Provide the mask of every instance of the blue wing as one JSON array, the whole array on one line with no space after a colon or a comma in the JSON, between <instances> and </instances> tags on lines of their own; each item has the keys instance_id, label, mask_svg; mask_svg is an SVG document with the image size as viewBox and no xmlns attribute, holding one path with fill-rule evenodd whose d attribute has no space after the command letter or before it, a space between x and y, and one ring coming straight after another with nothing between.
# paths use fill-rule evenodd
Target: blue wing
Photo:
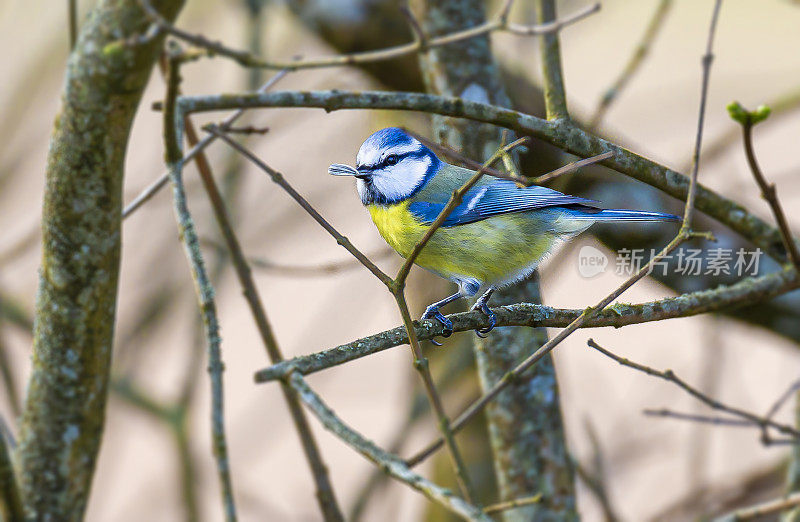
<instances>
[{"instance_id":1,"label":"blue wing","mask_svg":"<svg viewBox=\"0 0 800 522\"><path fill-rule=\"evenodd\" d=\"M596 208L593 200L567 195L545 187L535 186L520 188L512 181L496 179L474 187L464 195L462 203L455 208L444 221L443 226L448 227L468 224L501 214L529 211L548 207L572 205L583 205L588 210ZM410 202L409 210L415 217L424 223L431 224L445 207L446 202L427 201L421 198Z\"/></svg>"}]
</instances>

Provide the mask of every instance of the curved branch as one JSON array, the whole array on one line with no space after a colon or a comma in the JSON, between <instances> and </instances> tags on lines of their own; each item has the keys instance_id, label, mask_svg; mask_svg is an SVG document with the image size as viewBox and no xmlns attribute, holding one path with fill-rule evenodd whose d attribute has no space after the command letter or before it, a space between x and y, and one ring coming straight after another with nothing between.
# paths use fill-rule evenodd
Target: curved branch
<instances>
[{"instance_id":1,"label":"curved branch","mask_svg":"<svg viewBox=\"0 0 800 522\"><path fill-rule=\"evenodd\" d=\"M654 187L678 199L686 201L689 185L688 177L622 147L583 130L571 122L564 120L549 121L516 111L456 98L417 93L369 91L357 92L335 91L284 91L262 94L220 95L193 97L182 97L179 101L182 109L188 113L231 109L243 107L302 107L321 108L327 111L347 109L380 109L418 111L468 119L492 124L513 130L519 134L533 136L577 156L590 157L610 151L615 155L601 164ZM786 255L779 231L751 213L744 207L698 184L695 203L696 208L727 226L779 261L785 261Z\"/></svg>"},{"instance_id":2,"label":"curved branch","mask_svg":"<svg viewBox=\"0 0 800 522\"><path fill-rule=\"evenodd\" d=\"M503 31L525 36L548 34L554 33L569 25L577 22L600 10L600 2L592 4L562 19L531 26L508 23L505 7L496 18L480 25L434 38L421 38L418 34L412 42L387 48L308 60L296 60L289 62L274 62L266 60L250 52L230 48L219 42L210 40L202 35L190 33L174 26L151 7L149 0L140 0L152 21L158 29L202 49L209 56L224 56L233 60L245 67L269 69L283 69L294 71L302 69L334 67L365 64L395 59L411 54L425 51L431 48L460 42L497 31Z\"/></svg>"},{"instance_id":3,"label":"curved branch","mask_svg":"<svg viewBox=\"0 0 800 522\"><path fill-rule=\"evenodd\" d=\"M345 443L380 468L389 476L408 485L448 510L468 520L491 522L492 518L475 506L414 472L398 457L383 450L344 423L319 395L315 393L298 373L288 376L287 382L298 394L300 398L325 427Z\"/></svg>"},{"instance_id":4,"label":"curved branch","mask_svg":"<svg viewBox=\"0 0 800 522\"><path fill-rule=\"evenodd\" d=\"M793 270L785 270L755 278L746 278L733 285L695 292L651 302L636 304L616 304L595 315L583 324L582 328L613 327L617 328L630 325L675 318L686 317L731 308L769 299L800 287L797 272ZM305 375L343 364L409 342L404 327L395 328L310 355L298 357L263 369L255 374L255 381L261 383L283 378L294 370ZM558 309L543 305L521 303L492 309L497 317L497 326L565 327L577 318L584 310ZM478 311L448 315L455 332L486 328L489 322L486 316ZM435 321L424 320L417 323L416 332L419 340L430 340L443 333L442 325Z\"/></svg>"}]
</instances>

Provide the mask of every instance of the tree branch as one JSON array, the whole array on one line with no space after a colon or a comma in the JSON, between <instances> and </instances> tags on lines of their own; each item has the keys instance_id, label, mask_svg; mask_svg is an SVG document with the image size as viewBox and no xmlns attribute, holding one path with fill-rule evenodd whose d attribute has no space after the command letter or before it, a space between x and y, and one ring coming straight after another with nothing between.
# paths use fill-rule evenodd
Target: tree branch
<instances>
[{"instance_id":1,"label":"tree branch","mask_svg":"<svg viewBox=\"0 0 800 522\"><path fill-rule=\"evenodd\" d=\"M303 69L358 65L390 60L442 46L460 42L497 31L504 31L525 36L543 34L550 34L560 31L563 27L579 21L600 10L600 3L594 3L560 20L554 20L540 25L528 26L508 23L504 8L497 17L480 25L434 38L416 38L410 43L384 49L335 56L324 58L287 62L273 62L265 60L247 51L232 49L219 42L211 41L202 35L190 33L174 26L151 7L149 0L140 0L154 24L161 30L206 51L208 56L223 56L229 58L246 67L273 69L285 69L292 71Z\"/></svg>"},{"instance_id":2,"label":"tree branch","mask_svg":"<svg viewBox=\"0 0 800 522\"><path fill-rule=\"evenodd\" d=\"M348 238L342 235L319 214L308 201L304 198L288 183L283 175L270 167L242 145L236 142L226 135L216 125L207 125L203 129L224 140L228 145L251 161L263 171L293 199L344 248L349 252L378 279L388 287L392 284L392 279L379 268L366 256L351 243Z\"/></svg>"},{"instance_id":3,"label":"tree branch","mask_svg":"<svg viewBox=\"0 0 800 522\"><path fill-rule=\"evenodd\" d=\"M410 470L398 457L385 452L370 441L344 423L322 400L307 384L300 374L294 372L286 378L288 382L298 393L300 398L327 429L366 458L377 465L393 478L408 485L452 512L468 520L476 520L490 522L492 519L477 507L466 502L449 491L431 482Z\"/></svg>"},{"instance_id":4,"label":"tree branch","mask_svg":"<svg viewBox=\"0 0 800 522\"><path fill-rule=\"evenodd\" d=\"M169 60L164 116L164 129L165 155L173 188L173 201L179 233L189 262L204 326L208 352L208 367L211 383L211 423L213 452L220 484L225 517L228 522L235 522L237 519L225 430L223 374L224 368L222 360L218 318L214 298L214 290L206 270L194 222L188 207L182 176L183 163L181 146L184 115L174 103L178 93L180 56L171 56Z\"/></svg>"},{"instance_id":5,"label":"tree branch","mask_svg":"<svg viewBox=\"0 0 800 522\"><path fill-rule=\"evenodd\" d=\"M767 182L757 162L753 144L752 130L755 125L768 117L771 110L765 106L760 107L755 111L746 111L737 101L728 106L728 110L732 117L742 125L746 158L752 173L761 191L762 198L766 200L774 216L782 237L783 243L791 261L798 270L800 270L800 253L793 237L786 217L777 196L775 184Z\"/></svg>"},{"instance_id":6,"label":"tree branch","mask_svg":"<svg viewBox=\"0 0 800 522\"><path fill-rule=\"evenodd\" d=\"M629 360L623 357L619 356L597 344L594 340L589 339L588 345L598 351L622 365L644 373L673 383L693 397L713 409L733 416L749 422L753 426L763 429L771 428L785 435L800 440L800 431L790 426L779 423L767 417L758 415L735 407L729 406L708 396L679 377L671 370L661 371Z\"/></svg>"},{"instance_id":7,"label":"tree branch","mask_svg":"<svg viewBox=\"0 0 800 522\"><path fill-rule=\"evenodd\" d=\"M561 60L560 45L557 33L552 32L541 35L540 40L540 47L544 81L543 86L547 120L569 119ZM555 0L537 0L535 5L539 23L547 23L556 19L556 5Z\"/></svg>"},{"instance_id":8,"label":"tree branch","mask_svg":"<svg viewBox=\"0 0 800 522\"><path fill-rule=\"evenodd\" d=\"M16 457L20 465L20 487L27 516L35 519L82 520L103 432L115 318L120 251L120 226L121 198L125 153L131 124L162 42L160 37L134 46L120 46L117 39L144 32L150 23L136 0L106 0L99 2L83 27L68 63L61 111L56 120L48 155L42 220L43 251L37 302L33 363ZM155 4L165 19L174 19L183 4L182 0L161 0Z\"/></svg>"},{"instance_id":9,"label":"tree branch","mask_svg":"<svg viewBox=\"0 0 800 522\"><path fill-rule=\"evenodd\" d=\"M590 129L596 129L610 107L619 95L625 88L644 62L658 33L663 26L672 5L672 0L661 0L646 29L645 33L619 75L603 94L597 108L588 125Z\"/></svg>"},{"instance_id":10,"label":"tree branch","mask_svg":"<svg viewBox=\"0 0 800 522\"><path fill-rule=\"evenodd\" d=\"M715 0L707 41L705 53L702 58L702 79L700 103L693 160L693 165L690 177L690 182L687 194L682 230L691 231L693 213L695 209L695 201L698 189L697 179L698 175L703 132L704 125L711 66L714 56L712 51L717 22L722 0Z\"/></svg>"},{"instance_id":11,"label":"tree branch","mask_svg":"<svg viewBox=\"0 0 800 522\"><path fill-rule=\"evenodd\" d=\"M231 224L224 201L217 186L205 156L201 154L197 159L199 173L213 210L215 218L219 226L232 259L234 267L245 297L269 358L273 364L283 361L283 355L276 339L252 276L252 272ZM298 398L293 390L286 384L282 382L282 390L296 428L317 489L316 495L325 521L343 521L344 518L340 511L327 469ZM184 123L188 134L194 134L193 126L187 117ZM230 140L227 136L222 135L226 142ZM192 141L198 141L196 137Z\"/></svg>"},{"instance_id":12,"label":"tree branch","mask_svg":"<svg viewBox=\"0 0 800 522\"><path fill-rule=\"evenodd\" d=\"M713 519L713 522L743 522L749 520L762 518L800 505L800 493L796 493L786 497L768 501L763 503L737 510L727 515Z\"/></svg>"},{"instance_id":13,"label":"tree branch","mask_svg":"<svg viewBox=\"0 0 800 522\"><path fill-rule=\"evenodd\" d=\"M182 97L179 102L186 113L223 110L244 107L315 107L330 111L346 109L382 109L418 111L468 119L492 124L507 128L520 134L533 136L580 157L590 157L610 151L615 155L601 164L654 187L680 200L685 200L688 192L689 178L627 149L585 131L567 121L549 121L519 112L490 105L449 97L417 93L366 91L357 93L340 91L284 91L264 94L218 95L195 97ZM754 244L776 259L784 261L785 255L779 231L751 213L744 207L698 184L695 203L697 209L716 219Z\"/></svg>"},{"instance_id":14,"label":"tree branch","mask_svg":"<svg viewBox=\"0 0 800 522\"><path fill-rule=\"evenodd\" d=\"M0 428L0 518L5 521L12 522L21 522L25 520L24 512L15 475L14 467L12 463L9 445L7 443L5 433Z\"/></svg>"},{"instance_id":15,"label":"tree branch","mask_svg":"<svg viewBox=\"0 0 800 522\"><path fill-rule=\"evenodd\" d=\"M149 185L126 206L123 211L122 218L124 219L128 217L150 199L168 183L170 174L167 170L156 180ZM194 158L199 154L207 147L216 140L216 135L208 135L192 146L190 150L186 153L183 159L184 165ZM261 93L269 91L276 83L286 76L289 71L281 70L276 73L265 83L256 92ZM245 109L239 109L220 122L218 126L224 129L228 128L244 114Z\"/></svg>"},{"instance_id":16,"label":"tree branch","mask_svg":"<svg viewBox=\"0 0 800 522\"><path fill-rule=\"evenodd\" d=\"M797 272L793 270L786 270L763 276L744 279L733 285L695 292L651 302L633 305L618 303L598 313L584 322L581 328L620 327L654 321L692 316L755 303L769 299L800 287ZM304 375L320 371L407 343L408 339L403 327L395 328L313 354L295 358L259 371L255 375L255 381L260 383L282 378L294 369ZM527 303L492 308L497 317L497 326L565 327L582 314L582 310L561 309ZM448 315L455 333L488 327L489 322L485 315L478 311ZM442 326L436 321L424 320L418 322L415 329L419 340L430 340L442 334Z\"/></svg>"}]
</instances>

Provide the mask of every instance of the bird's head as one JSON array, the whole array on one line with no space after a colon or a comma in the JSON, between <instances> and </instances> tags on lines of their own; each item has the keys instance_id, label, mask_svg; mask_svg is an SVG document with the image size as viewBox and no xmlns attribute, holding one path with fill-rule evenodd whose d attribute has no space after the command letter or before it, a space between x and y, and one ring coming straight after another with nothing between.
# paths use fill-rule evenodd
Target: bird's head
<instances>
[{"instance_id":1,"label":"bird's head","mask_svg":"<svg viewBox=\"0 0 800 522\"><path fill-rule=\"evenodd\" d=\"M401 129L390 127L376 132L367 138L358 151L355 168L340 164L334 164L329 167L329 173L333 175L350 175L357 178L357 189L362 202L366 205L373 203L384 204L392 204L405 200L417 192L439 169L442 163L436 155L419 141Z\"/></svg>"}]
</instances>

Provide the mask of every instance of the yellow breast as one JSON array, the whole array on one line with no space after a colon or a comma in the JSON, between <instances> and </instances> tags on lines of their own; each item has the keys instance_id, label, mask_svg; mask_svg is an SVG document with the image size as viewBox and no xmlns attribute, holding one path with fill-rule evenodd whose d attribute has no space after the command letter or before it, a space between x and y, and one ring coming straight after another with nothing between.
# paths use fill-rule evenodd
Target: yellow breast
<instances>
[{"instance_id":1,"label":"yellow breast","mask_svg":"<svg viewBox=\"0 0 800 522\"><path fill-rule=\"evenodd\" d=\"M372 204L367 206L370 215L380 234L391 247L404 257L409 255L417 243L422 237L427 227L419 222L408 209L410 201L404 201L397 204L388 206Z\"/></svg>"},{"instance_id":2,"label":"yellow breast","mask_svg":"<svg viewBox=\"0 0 800 522\"><path fill-rule=\"evenodd\" d=\"M464 225L439 228L416 260L417 264L446 278L457 279L471 278L487 284L495 284L514 278L536 264L553 244L555 237L530 226L530 221L520 214L508 214ZM402 256L407 257L426 232L428 226L418 221L408 209L410 203L406 201L394 205L386 206L372 204L367 206L373 221L386 242Z\"/></svg>"}]
</instances>

